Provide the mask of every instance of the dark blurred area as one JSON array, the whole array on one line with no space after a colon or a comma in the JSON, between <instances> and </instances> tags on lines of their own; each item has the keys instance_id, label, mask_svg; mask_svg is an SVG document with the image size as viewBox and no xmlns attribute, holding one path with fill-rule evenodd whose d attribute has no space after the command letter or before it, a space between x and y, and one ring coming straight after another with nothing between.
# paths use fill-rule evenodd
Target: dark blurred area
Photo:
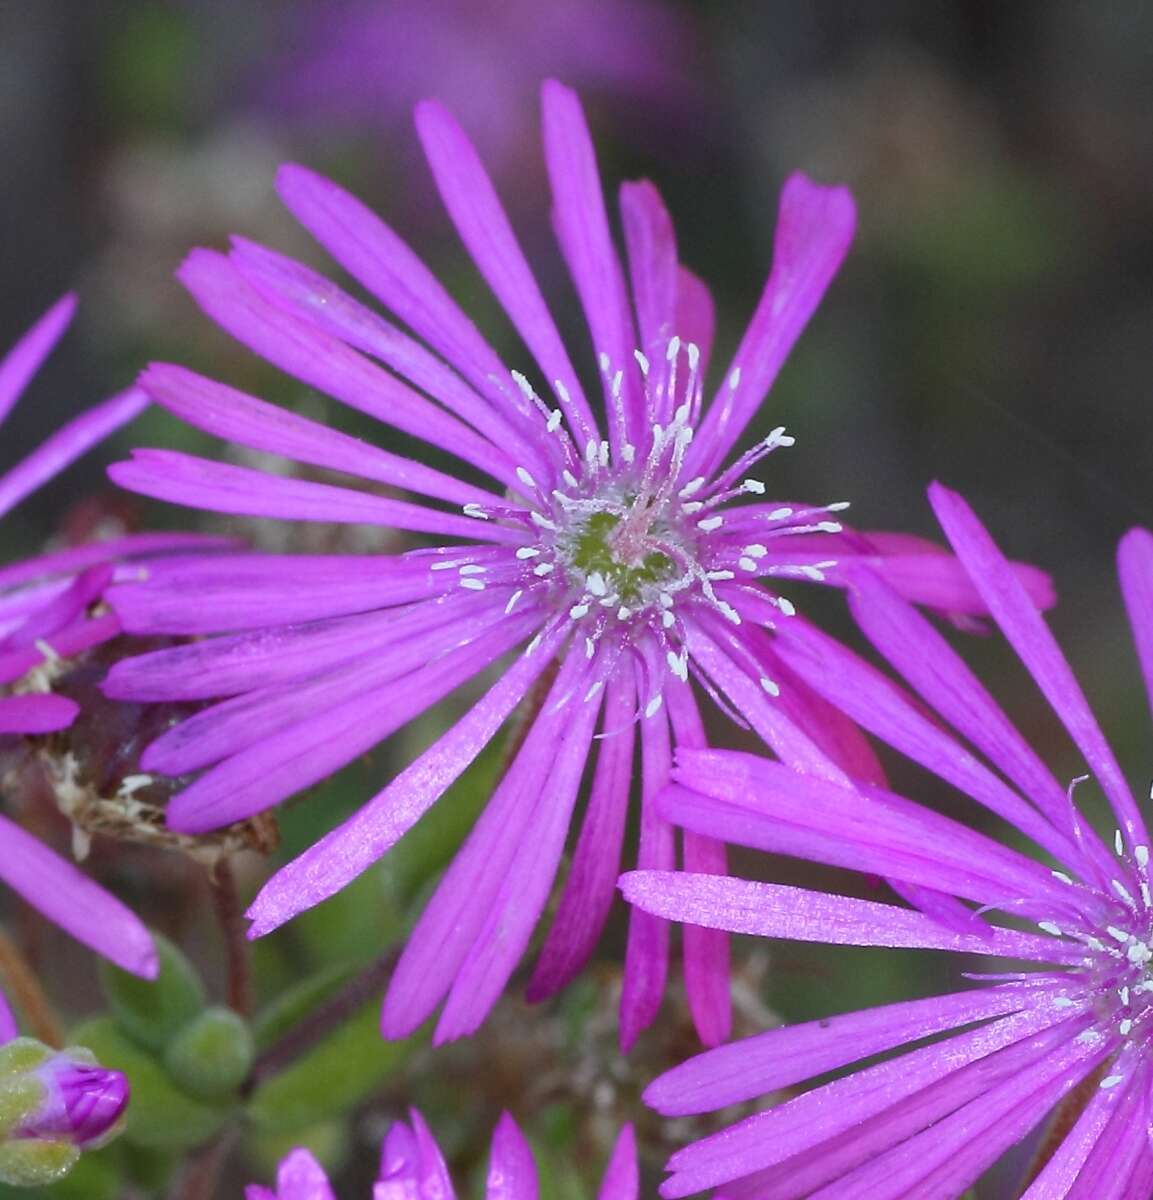
<instances>
[{"instance_id":1,"label":"dark blurred area","mask_svg":"<svg viewBox=\"0 0 1153 1200\"><path fill-rule=\"evenodd\" d=\"M965 492L1007 551L1053 572L1061 599L1052 621L1078 672L1139 792L1148 790L1149 723L1114 578L1113 549L1126 527L1153 524L1153 121L1153 6L1134 0L1092 5L1081 0L878 0L738 0L734 2L450 0L0 0L1 346L7 346L65 289L80 291L78 322L0 434L0 466L9 464L66 416L126 384L149 358L175 358L289 402L306 400L208 328L171 277L186 250L240 233L323 263L276 202L271 182L277 163L295 158L330 174L380 210L421 252L515 366L520 353L441 215L408 118L413 101L426 94L446 100L477 139L564 328L581 332L550 235L535 99L540 77L555 73L583 93L608 193L637 174L656 180L673 214L684 259L711 285L718 307L717 379L751 312L769 267L779 187L794 168L852 186L861 214L855 249L765 407L762 427L787 424L798 447L773 458L770 491L787 498L852 501L855 525L936 535L923 490L936 477ZM1063 777L1079 772L1003 647L969 638L970 652L993 668L996 690ZM101 480L96 456L22 506L0 540L3 551L29 550L58 526L62 508ZM843 998L840 980L793 947L774 1003L791 990ZM120 444L191 444L173 422L151 413ZM839 620L839 600L804 598L813 612Z\"/></svg>"}]
</instances>

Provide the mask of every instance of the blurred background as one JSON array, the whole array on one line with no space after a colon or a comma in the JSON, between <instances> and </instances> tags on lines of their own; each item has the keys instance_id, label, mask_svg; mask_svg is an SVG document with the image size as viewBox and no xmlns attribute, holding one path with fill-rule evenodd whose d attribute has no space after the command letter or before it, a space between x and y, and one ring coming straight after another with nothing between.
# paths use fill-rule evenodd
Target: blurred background
<instances>
[{"instance_id":1,"label":"blurred background","mask_svg":"<svg viewBox=\"0 0 1153 1200\"><path fill-rule=\"evenodd\" d=\"M1140 793L1153 772L1148 719L1114 580L1113 547L1129 525L1153 525L1153 122L1153 6L1134 0L1094 5L1078 0L724 0L0 0L0 346L8 346L61 291L79 290L78 323L0 434L0 465L9 463L67 415L126 384L149 358L174 358L287 402L318 406L210 329L171 277L192 244L222 245L234 231L324 264L276 202L271 180L278 162L301 160L352 188L408 237L514 363L518 350L440 212L410 124L412 103L434 95L451 105L479 144L563 324L579 329L550 234L536 110L539 79L554 74L583 93L610 196L620 180L645 175L658 183L674 216L684 259L709 282L718 305L718 365L737 341L768 272L779 187L792 169L851 185L861 211L858 243L765 407L764 427L783 422L799 439L795 451L773 457L773 492L817 501L851 499L856 526L935 534L923 490L936 477L965 492L1008 552L1051 570L1062 600L1052 620ZM788 948L769 967L749 949L743 959L749 1029L770 1010L788 1015L887 998L896 986L932 989L937 966ZM487 1041L420 1069L467 1081L483 1103L518 1103L524 1076L554 1069L556 1044L532 1054L498 1086L492 1082L511 1057L497 1021ZM101 483L95 457L35 497L4 524L0 553L28 552L58 530L66 509ZM1065 778L1079 771L1010 658L995 642L968 638L969 650ZM306 837L364 794L400 746L303 804L285 839ZM149 413L121 444L195 444L162 415ZM804 598L809 610L845 633L836 597ZM466 1151L490 1120L478 1113L447 1139ZM954 801L897 767L897 775L948 808ZM349 902L347 937L373 919ZM355 1098L370 1134L384 1111ZM579 1060L593 1037L583 1024L570 1049ZM174 523L173 513L146 512L131 519ZM563 1113L548 1136L568 1145ZM669 1034L669 1061L688 1048Z\"/></svg>"}]
</instances>

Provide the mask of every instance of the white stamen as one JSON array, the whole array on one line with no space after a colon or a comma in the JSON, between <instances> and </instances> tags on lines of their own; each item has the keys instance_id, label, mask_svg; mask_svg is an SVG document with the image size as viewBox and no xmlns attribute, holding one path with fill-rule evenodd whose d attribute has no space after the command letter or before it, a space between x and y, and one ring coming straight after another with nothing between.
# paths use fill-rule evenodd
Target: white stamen
<instances>
[{"instance_id":1,"label":"white stamen","mask_svg":"<svg viewBox=\"0 0 1153 1200\"><path fill-rule=\"evenodd\" d=\"M776 597L775 603L779 610L783 615L788 617L795 616L797 611L795 606L789 599L782 597Z\"/></svg>"},{"instance_id":2,"label":"white stamen","mask_svg":"<svg viewBox=\"0 0 1153 1200\"><path fill-rule=\"evenodd\" d=\"M1051 921L1040 921L1037 925L1041 930L1056 937L1062 936L1062 932L1059 926Z\"/></svg>"},{"instance_id":3,"label":"white stamen","mask_svg":"<svg viewBox=\"0 0 1153 1200\"><path fill-rule=\"evenodd\" d=\"M545 577L552 573L555 568L555 564L551 562L544 562L534 567L533 574L538 577Z\"/></svg>"},{"instance_id":4,"label":"white stamen","mask_svg":"<svg viewBox=\"0 0 1153 1200\"><path fill-rule=\"evenodd\" d=\"M526 398L532 400L536 398L535 392L531 384L525 376L520 371L512 370L511 375L516 384Z\"/></svg>"},{"instance_id":5,"label":"white stamen","mask_svg":"<svg viewBox=\"0 0 1153 1200\"><path fill-rule=\"evenodd\" d=\"M569 617L577 621L587 615L590 607L588 603L582 602L571 607L569 611Z\"/></svg>"},{"instance_id":6,"label":"white stamen","mask_svg":"<svg viewBox=\"0 0 1153 1200\"><path fill-rule=\"evenodd\" d=\"M586 636L585 641L586 658L591 659L595 652L595 643L592 638Z\"/></svg>"},{"instance_id":7,"label":"white stamen","mask_svg":"<svg viewBox=\"0 0 1153 1200\"><path fill-rule=\"evenodd\" d=\"M773 521L784 520L794 515L794 510L790 507L782 507L771 511L768 515L767 519Z\"/></svg>"},{"instance_id":8,"label":"white stamen","mask_svg":"<svg viewBox=\"0 0 1153 1200\"><path fill-rule=\"evenodd\" d=\"M1153 952L1147 944L1138 941L1130 945L1126 951L1126 956L1129 962L1135 966L1142 967L1151 960L1153 960Z\"/></svg>"},{"instance_id":9,"label":"white stamen","mask_svg":"<svg viewBox=\"0 0 1153 1200\"><path fill-rule=\"evenodd\" d=\"M52 664L61 662L61 656L47 640L39 638L34 641L35 647L43 657L46 663Z\"/></svg>"},{"instance_id":10,"label":"white stamen","mask_svg":"<svg viewBox=\"0 0 1153 1200\"><path fill-rule=\"evenodd\" d=\"M722 581L735 578L735 573L729 570L715 570L706 573L706 578L712 581Z\"/></svg>"},{"instance_id":11,"label":"white stamen","mask_svg":"<svg viewBox=\"0 0 1153 1200\"><path fill-rule=\"evenodd\" d=\"M1123 945L1129 944L1130 939L1130 935L1125 931L1111 925L1106 927L1106 932L1117 941Z\"/></svg>"},{"instance_id":12,"label":"white stamen","mask_svg":"<svg viewBox=\"0 0 1153 1200\"><path fill-rule=\"evenodd\" d=\"M678 492L678 496L682 498L687 498L700 489L705 484L706 480L704 476L697 476L691 480Z\"/></svg>"},{"instance_id":13,"label":"white stamen","mask_svg":"<svg viewBox=\"0 0 1153 1200\"><path fill-rule=\"evenodd\" d=\"M599 572L593 572L586 578L586 585L588 589L594 596L601 597L607 594L607 585L603 575Z\"/></svg>"},{"instance_id":14,"label":"white stamen","mask_svg":"<svg viewBox=\"0 0 1153 1200\"><path fill-rule=\"evenodd\" d=\"M470 590L479 591L485 590L486 584L481 580L474 578L462 578L460 581L460 587Z\"/></svg>"},{"instance_id":15,"label":"white stamen","mask_svg":"<svg viewBox=\"0 0 1153 1200\"><path fill-rule=\"evenodd\" d=\"M430 570L435 571L457 568L460 564L460 560L442 560L431 565Z\"/></svg>"},{"instance_id":16,"label":"white stamen","mask_svg":"<svg viewBox=\"0 0 1153 1200\"><path fill-rule=\"evenodd\" d=\"M720 515L716 515L702 519L697 522L697 527L707 532L712 532L723 525L724 518Z\"/></svg>"},{"instance_id":17,"label":"white stamen","mask_svg":"<svg viewBox=\"0 0 1153 1200\"><path fill-rule=\"evenodd\" d=\"M525 651L526 656L533 654L542 642L542 635L538 633L538 634L534 636L528 644Z\"/></svg>"},{"instance_id":18,"label":"white stamen","mask_svg":"<svg viewBox=\"0 0 1153 1200\"><path fill-rule=\"evenodd\" d=\"M755 543L744 547L742 553L753 558L757 559L765 557L768 553L767 549L764 545Z\"/></svg>"},{"instance_id":19,"label":"white stamen","mask_svg":"<svg viewBox=\"0 0 1153 1200\"><path fill-rule=\"evenodd\" d=\"M741 556L738 561L738 565L747 572L754 573L758 570L758 566L755 560L746 556Z\"/></svg>"},{"instance_id":20,"label":"white stamen","mask_svg":"<svg viewBox=\"0 0 1153 1200\"><path fill-rule=\"evenodd\" d=\"M475 519L486 520L490 519L488 513L478 504L474 502L470 502L463 505L462 512L467 516Z\"/></svg>"},{"instance_id":21,"label":"white stamen","mask_svg":"<svg viewBox=\"0 0 1153 1200\"><path fill-rule=\"evenodd\" d=\"M591 701L597 694L603 686L603 681L598 680L593 683L584 696L584 701L587 702Z\"/></svg>"},{"instance_id":22,"label":"white stamen","mask_svg":"<svg viewBox=\"0 0 1153 1200\"><path fill-rule=\"evenodd\" d=\"M1124 1076L1119 1074L1114 1074L1102 1079L1098 1087L1102 1090L1107 1090L1117 1085L1123 1081Z\"/></svg>"},{"instance_id":23,"label":"white stamen","mask_svg":"<svg viewBox=\"0 0 1153 1200\"><path fill-rule=\"evenodd\" d=\"M598 353L598 364L602 372L606 374L608 373L611 367L611 361L606 352L602 351Z\"/></svg>"},{"instance_id":24,"label":"white stamen","mask_svg":"<svg viewBox=\"0 0 1153 1200\"><path fill-rule=\"evenodd\" d=\"M558 530L556 524L535 510L530 511L530 520L540 528L552 531Z\"/></svg>"},{"instance_id":25,"label":"white stamen","mask_svg":"<svg viewBox=\"0 0 1153 1200\"><path fill-rule=\"evenodd\" d=\"M704 508L704 503L697 501L689 501L682 504L681 509L687 515L691 515L698 512Z\"/></svg>"},{"instance_id":26,"label":"white stamen","mask_svg":"<svg viewBox=\"0 0 1153 1200\"><path fill-rule=\"evenodd\" d=\"M1134 1023L1132 1019L1126 1018L1120 1022L1118 1027L1120 1033L1123 1037L1127 1037L1131 1031Z\"/></svg>"},{"instance_id":27,"label":"white stamen","mask_svg":"<svg viewBox=\"0 0 1153 1200\"><path fill-rule=\"evenodd\" d=\"M766 490L765 484L761 481L749 478L744 480L741 485L743 490L747 493L761 495L765 494Z\"/></svg>"},{"instance_id":28,"label":"white stamen","mask_svg":"<svg viewBox=\"0 0 1153 1200\"><path fill-rule=\"evenodd\" d=\"M1134 901L1132 895L1119 880L1113 879L1111 885L1118 896L1121 900L1130 906L1134 906Z\"/></svg>"},{"instance_id":29,"label":"white stamen","mask_svg":"<svg viewBox=\"0 0 1153 1200\"><path fill-rule=\"evenodd\" d=\"M650 369L650 362L646 355L641 350L637 349L634 352L634 356L640 368L642 375L647 377Z\"/></svg>"},{"instance_id":30,"label":"white stamen","mask_svg":"<svg viewBox=\"0 0 1153 1200\"><path fill-rule=\"evenodd\" d=\"M550 414L546 423L546 430L551 433L556 431L560 426L563 418L561 410L557 409L553 409Z\"/></svg>"},{"instance_id":31,"label":"white stamen","mask_svg":"<svg viewBox=\"0 0 1153 1200\"><path fill-rule=\"evenodd\" d=\"M1150 859L1150 848L1146 845L1141 844L1134 847L1134 855L1136 862L1139 867L1144 868L1148 866Z\"/></svg>"},{"instance_id":32,"label":"white stamen","mask_svg":"<svg viewBox=\"0 0 1153 1200\"><path fill-rule=\"evenodd\" d=\"M625 443L621 449L621 456L624 463L631 464L635 461L636 455L636 447L630 443Z\"/></svg>"},{"instance_id":33,"label":"white stamen","mask_svg":"<svg viewBox=\"0 0 1153 1200\"><path fill-rule=\"evenodd\" d=\"M459 574L463 576L483 574L486 573L486 568L476 564L467 564L459 567Z\"/></svg>"},{"instance_id":34,"label":"white stamen","mask_svg":"<svg viewBox=\"0 0 1153 1200\"><path fill-rule=\"evenodd\" d=\"M733 368L730 373L728 379L728 387L732 390L736 390L740 383L741 377L741 367L738 365Z\"/></svg>"},{"instance_id":35,"label":"white stamen","mask_svg":"<svg viewBox=\"0 0 1153 1200\"><path fill-rule=\"evenodd\" d=\"M761 676L759 682L764 691L771 696L776 697L780 695L780 689L779 685L768 677Z\"/></svg>"},{"instance_id":36,"label":"white stamen","mask_svg":"<svg viewBox=\"0 0 1153 1200\"><path fill-rule=\"evenodd\" d=\"M541 552L539 548L535 547L519 547L515 553L515 557L520 560L524 560L533 558L539 556Z\"/></svg>"},{"instance_id":37,"label":"white stamen","mask_svg":"<svg viewBox=\"0 0 1153 1200\"><path fill-rule=\"evenodd\" d=\"M650 700L646 706L644 713L645 718L652 718L660 708L663 702L663 696L658 694Z\"/></svg>"},{"instance_id":38,"label":"white stamen","mask_svg":"<svg viewBox=\"0 0 1153 1200\"><path fill-rule=\"evenodd\" d=\"M562 477L564 481L569 487L574 489L578 487L578 481L571 471L566 468L562 472Z\"/></svg>"},{"instance_id":39,"label":"white stamen","mask_svg":"<svg viewBox=\"0 0 1153 1200\"><path fill-rule=\"evenodd\" d=\"M672 627L675 623L676 618L673 612L669 610L664 610L661 614L661 619L662 627L667 629Z\"/></svg>"},{"instance_id":40,"label":"white stamen","mask_svg":"<svg viewBox=\"0 0 1153 1200\"><path fill-rule=\"evenodd\" d=\"M1124 853L1124 846L1123 837L1121 832L1118 828L1115 832L1114 842L1115 852L1119 857Z\"/></svg>"},{"instance_id":41,"label":"white stamen","mask_svg":"<svg viewBox=\"0 0 1153 1200\"><path fill-rule=\"evenodd\" d=\"M1053 870L1051 873L1054 878L1065 884L1072 885L1074 880L1067 874L1058 870Z\"/></svg>"},{"instance_id":42,"label":"white stamen","mask_svg":"<svg viewBox=\"0 0 1153 1200\"><path fill-rule=\"evenodd\" d=\"M528 487L535 488L536 484L532 475L522 466L517 466L515 472L519 480Z\"/></svg>"},{"instance_id":43,"label":"white stamen","mask_svg":"<svg viewBox=\"0 0 1153 1200\"><path fill-rule=\"evenodd\" d=\"M523 589L518 589L512 593L505 607L504 611L505 615L510 614L517 603L523 595Z\"/></svg>"}]
</instances>

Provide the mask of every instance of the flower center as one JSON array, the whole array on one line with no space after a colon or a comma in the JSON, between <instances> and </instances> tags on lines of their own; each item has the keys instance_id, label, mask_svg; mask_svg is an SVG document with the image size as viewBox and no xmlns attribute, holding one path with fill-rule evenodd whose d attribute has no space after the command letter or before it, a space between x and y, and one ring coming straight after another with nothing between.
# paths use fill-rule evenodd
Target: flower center
<instances>
[{"instance_id":1,"label":"flower center","mask_svg":"<svg viewBox=\"0 0 1153 1200\"><path fill-rule=\"evenodd\" d=\"M633 608L649 607L668 586L674 586L683 573L673 556L675 542L681 558L686 550L672 529L659 516L651 515L638 523L633 513L618 512L606 508L574 522L569 531L558 539L558 551L573 581L594 596ZM635 498L626 497L621 506L627 510L637 503Z\"/></svg>"}]
</instances>

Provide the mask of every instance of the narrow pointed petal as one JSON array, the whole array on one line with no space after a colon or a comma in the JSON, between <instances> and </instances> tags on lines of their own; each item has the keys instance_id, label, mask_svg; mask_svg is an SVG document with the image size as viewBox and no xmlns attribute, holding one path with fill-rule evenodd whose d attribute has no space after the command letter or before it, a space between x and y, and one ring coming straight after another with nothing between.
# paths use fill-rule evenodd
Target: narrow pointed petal
<instances>
[{"instance_id":1,"label":"narrow pointed petal","mask_svg":"<svg viewBox=\"0 0 1153 1200\"><path fill-rule=\"evenodd\" d=\"M526 993L531 1003L543 1000L556 993L576 976L592 954L610 910L615 893L628 808L635 743L635 692L629 674L607 684L602 738L587 808L565 887Z\"/></svg>"},{"instance_id":2,"label":"narrow pointed petal","mask_svg":"<svg viewBox=\"0 0 1153 1200\"><path fill-rule=\"evenodd\" d=\"M114 431L138 415L148 405L148 398L141 390L135 389L120 394L86 411L58 430L22 461L0 478L0 516L4 515L28 495L84 454Z\"/></svg>"},{"instance_id":3,"label":"narrow pointed petal","mask_svg":"<svg viewBox=\"0 0 1153 1200\"><path fill-rule=\"evenodd\" d=\"M396 455L283 408L268 403L180 367L162 363L150 365L140 377L140 386L158 403L186 423L219 437L263 452L417 492L455 505L498 502L497 494L471 486L450 475Z\"/></svg>"},{"instance_id":4,"label":"narrow pointed petal","mask_svg":"<svg viewBox=\"0 0 1153 1200\"><path fill-rule=\"evenodd\" d=\"M69 325L75 312L76 298L70 292L56 302L17 342L0 361L0 424L5 419L29 382L35 375Z\"/></svg>"},{"instance_id":5,"label":"narrow pointed petal","mask_svg":"<svg viewBox=\"0 0 1153 1200\"><path fill-rule=\"evenodd\" d=\"M4 853L0 858L0 878L52 922L101 955L125 970L147 978L155 977L157 966L156 954L149 931L125 905L12 821L0 815L0 836L4 844Z\"/></svg>"},{"instance_id":6,"label":"narrow pointed petal","mask_svg":"<svg viewBox=\"0 0 1153 1200\"><path fill-rule=\"evenodd\" d=\"M798 337L803 331L845 257L856 228L856 208L847 188L820 186L798 172L789 178L782 193L774 243L772 270L760 302L694 443L687 470L690 475L708 472L721 464L761 405Z\"/></svg>"},{"instance_id":7,"label":"narrow pointed petal","mask_svg":"<svg viewBox=\"0 0 1153 1200\"><path fill-rule=\"evenodd\" d=\"M515 486L515 466L499 448L452 415L426 400L410 387L343 342L266 300L227 256L205 250L192 251L177 274L206 314L241 342L289 374L360 411L448 451L509 486Z\"/></svg>"},{"instance_id":8,"label":"narrow pointed petal","mask_svg":"<svg viewBox=\"0 0 1153 1200\"><path fill-rule=\"evenodd\" d=\"M641 1032L655 1020L664 994L668 970L670 929L667 920L635 907L630 914L620 1004L620 1046L623 1054L630 1050ZM642 870L671 870L675 865L675 846L672 827L659 815L656 797L667 783L671 766L670 732L666 710L662 707L654 716L643 719L641 725L642 766L642 801L637 866Z\"/></svg>"},{"instance_id":9,"label":"narrow pointed petal","mask_svg":"<svg viewBox=\"0 0 1153 1200\"><path fill-rule=\"evenodd\" d=\"M1097 1089L1070 1132L1064 1138L1036 1178L1022 1194L1021 1200L1066 1200L1081 1172L1086 1160L1098 1141L1124 1093L1118 1089L1103 1090Z\"/></svg>"},{"instance_id":10,"label":"narrow pointed petal","mask_svg":"<svg viewBox=\"0 0 1153 1200\"><path fill-rule=\"evenodd\" d=\"M531 352L549 385L561 380L558 399L580 447L599 436L597 425L566 350L494 188L472 144L448 111L437 102L427 101L417 106L415 123L444 204L473 259Z\"/></svg>"},{"instance_id":11,"label":"narrow pointed petal","mask_svg":"<svg viewBox=\"0 0 1153 1200\"><path fill-rule=\"evenodd\" d=\"M863 1148L851 1144L859 1126L867 1136L874 1121L879 1127L878 1144L864 1146L865 1157L914 1133L983 1093L999 1079L1012 1077L1025 1061L1034 1060L1055 1037L1063 1041L1069 1036L1054 1009L1027 1009L866 1068L807 1092L785 1104L747 1118L674 1154L668 1165L676 1174L661 1187L661 1196L675 1199L782 1164L820 1170L826 1156L816 1152L826 1146L833 1155L844 1141L859 1155ZM787 1186L796 1171L788 1170L783 1195L795 1195ZM1049 1037L1038 1047L1033 1039L1049 1030Z\"/></svg>"},{"instance_id":12,"label":"narrow pointed petal","mask_svg":"<svg viewBox=\"0 0 1153 1200\"><path fill-rule=\"evenodd\" d=\"M360 810L279 871L264 885L246 914L253 923L250 937L262 936L341 889L383 855L444 792L477 756L546 668L567 630L561 625L546 632L533 653L522 655L476 705Z\"/></svg>"},{"instance_id":13,"label":"narrow pointed petal","mask_svg":"<svg viewBox=\"0 0 1153 1200\"><path fill-rule=\"evenodd\" d=\"M391 678L387 660L370 659L363 669L363 692L348 673L334 673L315 683L275 694L263 714L258 703L247 714L271 725L265 736L212 768L172 798L166 809L169 827L182 833L203 833L260 812L313 784L366 751L492 663L528 635L536 621L509 620L483 642L457 648L407 676L401 684ZM187 741L178 737L164 744L158 756L145 755L145 769L170 770L211 759L241 745L247 737L243 712L215 731L211 714L194 726ZM246 698L240 698L235 707L245 707ZM235 708L230 704L225 715L231 717Z\"/></svg>"},{"instance_id":14,"label":"narrow pointed petal","mask_svg":"<svg viewBox=\"0 0 1153 1200\"><path fill-rule=\"evenodd\" d=\"M506 367L469 319L413 251L367 207L332 182L296 164L282 166L277 177L277 188L282 200L297 219L340 265L465 377L496 408L517 416L522 429L539 429L541 417L512 384Z\"/></svg>"},{"instance_id":15,"label":"narrow pointed petal","mask_svg":"<svg viewBox=\"0 0 1153 1200\"><path fill-rule=\"evenodd\" d=\"M425 555L390 556L286 555L236 555L175 562L153 562L144 570L125 567L105 596L131 633L203 634L244 630L262 630L272 625L351 615L440 595L457 585L448 572L435 570L438 558ZM174 681L167 692L153 679L151 699L180 695L180 685Z\"/></svg>"},{"instance_id":16,"label":"narrow pointed petal","mask_svg":"<svg viewBox=\"0 0 1153 1200\"><path fill-rule=\"evenodd\" d=\"M472 946L452 984L435 1036L438 1043L474 1033L491 1010L527 947L534 928L546 904L557 871L586 762L600 704L583 700L583 690L561 710L566 719L556 740L555 756L546 772L536 769L546 765L542 755L531 769L537 780L548 778L547 789L538 788L530 822L531 835L513 839L516 853ZM584 658L584 651L569 651Z\"/></svg>"},{"instance_id":17,"label":"narrow pointed petal","mask_svg":"<svg viewBox=\"0 0 1153 1200\"><path fill-rule=\"evenodd\" d=\"M723 931L707 929L695 924L682 927L683 968L687 1000L696 1030L704 1046L715 1046L727 1040L731 1033L732 1017L729 938ZM682 748L703 749L707 741L701 715L689 685L670 685L667 689L668 708L678 754ZM722 841L688 831L682 831L683 867L687 872L728 875L726 850Z\"/></svg>"},{"instance_id":18,"label":"narrow pointed petal","mask_svg":"<svg viewBox=\"0 0 1153 1200\"><path fill-rule=\"evenodd\" d=\"M309 1150L298 1148L290 1153L280 1164L277 1179L277 1200L336 1200L326 1174Z\"/></svg>"},{"instance_id":19,"label":"narrow pointed petal","mask_svg":"<svg viewBox=\"0 0 1153 1200\"><path fill-rule=\"evenodd\" d=\"M519 544L525 535L508 527L440 511L421 505L382 497L344 487L271 475L254 469L222 463L176 451L135 450L131 461L118 463L109 468L109 475L120 486L158 499L217 512L282 519L376 525L419 532Z\"/></svg>"},{"instance_id":20,"label":"narrow pointed petal","mask_svg":"<svg viewBox=\"0 0 1153 1200\"><path fill-rule=\"evenodd\" d=\"M0 698L0 734L42 734L66 728L72 723L79 711L79 706L67 698L44 694L24 694Z\"/></svg>"},{"instance_id":21,"label":"narrow pointed petal","mask_svg":"<svg viewBox=\"0 0 1153 1200\"><path fill-rule=\"evenodd\" d=\"M485 1200L538 1200L538 1187L535 1161L529 1144L509 1114L503 1113L494 1133L486 1183Z\"/></svg>"},{"instance_id":22,"label":"narrow pointed petal","mask_svg":"<svg viewBox=\"0 0 1153 1200\"><path fill-rule=\"evenodd\" d=\"M1130 847L1150 844L1147 829L1124 777L1059 646L995 543L962 497L937 483L929 491L930 501L945 532L996 621L1086 759L1127 834Z\"/></svg>"},{"instance_id":23,"label":"narrow pointed petal","mask_svg":"<svg viewBox=\"0 0 1153 1200\"><path fill-rule=\"evenodd\" d=\"M1151 708L1153 710L1153 534L1146 530L1135 527L1122 538L1118 550L1118 567L1120 584L1138 657L1140 663Z\"/></svg>"},{"instance_id":24,"label":"narrow pointed petal","mask_svg":"<svg viewBox=\"0 0 1153 1200\"><path fill-rule=\"evenodd\" d=\"M675 325L682 339L695 344L700 348L701 358L700 370L702 378L706 376L715 337L716 323L715 305L708 287L703 280L682 265L678 270Z\"/></svg>"},{"instance_id":25,"label":"narrow pointed petal","mask_svg":"<svg viewBox=\"0 0 1153 1200\"><path fill-rule=\"evenodd\" d=\"M1013 984L891 1004L776 1029L701 1053L658 1077L645 1089L644 1102L669 1118L708 1112L789 1087L869 1057L948 1030L1021 1011L1043 994L1062 995L1067 991L1055 983L1042 981L1036 986Z\"/></svg>"},{"instance_id":26,"label":"narrow pointed petal","mask_svg":"<svg viewBox=\"0 0 1153 1200\"><path fill-rule=\"evenodd\" d=\"M597 1195L597 1200L637 1200L639 1193L639 1171L635 1132L632 1124L625 1124L620 1131Z\"/></svg>"},{"instance_id":27,"label":"narrow pointed petal","mask_svg":"<svg viewBox=\"0 0 1153 1200\"><path fill-rule=\"evenodd\" d=\"M667 919L760 936L838 944L951 950L1050 962L1062 951L1059 941L991 926L984 935L965 935L946 929L922 913L865 900L740 879L640 869L623 875L619 885L627 901Z\"/></svg>"},{"instance_id":28,"label":"narrow pointed petal","mask_svg":"<svg viewBox=\"0 0 1153 1200\"><path fill-rule=\"evenodd\" d=\"M682 332L675 326L678 279L677 249L672 221L656 187L646 180L622 184L620 202L632 291L640 337L640 348L650 355L655 350L663 353L663 346L673 334ZM653 420L668 421L668 415L654 415Z\"/></svg>"},{"instance_id":29,"label":"narrow pointed petal","mask_svg":"<svg viewBox=\"0 0 1153 1200\"><path fill-rule=\"evenodd\" d=\"M571 90L550 79L541 88L545 156L552 191L554 227L587 320L595 352L607 357L609 372L623 371L620 401L615 401L606 387L606 402L610 411L609 436L616 457L627 442L637 446L644 426L641 390L633 352L637 344L627 300L623 272L611 237L594 150L578 97Z\"/></svg>"}]
</instances>

